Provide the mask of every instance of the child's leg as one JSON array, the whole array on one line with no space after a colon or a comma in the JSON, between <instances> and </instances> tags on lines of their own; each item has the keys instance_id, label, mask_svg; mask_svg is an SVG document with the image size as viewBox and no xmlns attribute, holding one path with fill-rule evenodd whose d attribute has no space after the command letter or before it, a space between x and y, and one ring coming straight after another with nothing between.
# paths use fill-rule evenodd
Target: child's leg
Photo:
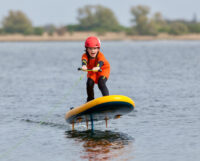
<instances>
[{"instance_id":1,"label":"child's leg","mask_svg":"<svg viewBox=\"0 0 200 161\"><path fill-rule=\"evenodd\" d=\"M103 96L108 96L109 94L109 93L108 89L106 85L107 78L105 76L101 76L98 81L98 86Z\"/></svg>"},{"instance_id":2,"label":"child's leg","mask_svg":"<svg viewBox=\"0 0 200 161\"><path fill-rule=\"evenodd\" d=\"M87 98L87 102L88 102L94 99L94 81L90 78L88 78L87 83L87 93L88 97Z\"/></svg>"}]
</instances>

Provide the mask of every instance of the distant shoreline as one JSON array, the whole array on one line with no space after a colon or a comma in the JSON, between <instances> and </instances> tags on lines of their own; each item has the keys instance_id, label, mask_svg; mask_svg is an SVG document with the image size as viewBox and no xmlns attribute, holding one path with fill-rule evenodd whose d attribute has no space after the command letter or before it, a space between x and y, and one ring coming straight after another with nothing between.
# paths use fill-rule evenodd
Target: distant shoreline
<instances>
[{"instance_id":1,"label":"distant shoreline","mask_svg":"<svg viewBox=\"0 0 200 161\"><path fill-rule=\"evenodd\" d=\"M179 35L177 36L165 34L161 34L157 36L138 36L134 35L134 36L127 35L124 33L123 32L119 33L114 33L110 32L106 33L103 35L98 35L97 33L93 32L76 32L72 33L65 33L65 35L61 36L54 34L51 36L50 36L47 34L46 33L41 36L34 35L30 35L26 36L18 34L8 35L0 35L0 42L18 42L25 41L29 42L46 41L84 41L87 37L92 35L95 36L99 37L101 40L106 41L113 41L120 40L118 41L129 40L141 41L162 40L200 40L200 34L195 34Z\"/></svg>"}]
</instances>

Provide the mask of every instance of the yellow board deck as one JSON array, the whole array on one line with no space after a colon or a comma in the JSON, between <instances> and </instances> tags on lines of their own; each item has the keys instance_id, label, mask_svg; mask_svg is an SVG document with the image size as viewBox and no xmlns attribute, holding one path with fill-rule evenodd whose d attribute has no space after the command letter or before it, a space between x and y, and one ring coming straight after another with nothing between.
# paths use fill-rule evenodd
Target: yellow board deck
<instances>
[{"instance_id":1,"label":"yellow board deck","mask_svg":"<svg viewBox=\"0 0 200 161\"><path fill-rule=\"evenodd\" d=\"M135 104L132 99L126 96L120 95L112 95L108 96L105 96L97 98L78 107L76 107L72 109L68 112L66 113L65 118L67 122L73 124L79 122L83 122L105 120L116 118L118 118L123 115L130 112L134 109L135 105Z\"/></svg>"}]
</instances>

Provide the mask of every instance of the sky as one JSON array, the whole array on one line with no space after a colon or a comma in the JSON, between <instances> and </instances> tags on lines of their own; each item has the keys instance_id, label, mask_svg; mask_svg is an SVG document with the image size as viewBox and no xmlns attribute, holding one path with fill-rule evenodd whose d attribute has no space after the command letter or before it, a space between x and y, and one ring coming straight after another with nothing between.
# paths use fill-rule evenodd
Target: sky
<instances>
[{"instance_id":1,"label":"sky","mask_svg":"<svg viewBox=\"0 0 200 161\"><path fill-rule=\"evenodd\" d=\"M120 23L125 26L131 26L131 21L132 16L130 12L130 8L134 6L141 5L145 5L151 8L151 12L150 16L157 12L161 12L164 18L173 20L176 19L181 19L192 20L195 13L199 22L200 20L200 0L0 0L0 21L2 22L3 18L8 15L9 10L20 10L25 13L32 22L34 26L40 26L48 24L53 24L59 26L70 24L77 24L77 18L78 14L77 9L85 6L86 5L95 5L99 4L109 8L112 10Z\"/></svg>"}]
</instances>

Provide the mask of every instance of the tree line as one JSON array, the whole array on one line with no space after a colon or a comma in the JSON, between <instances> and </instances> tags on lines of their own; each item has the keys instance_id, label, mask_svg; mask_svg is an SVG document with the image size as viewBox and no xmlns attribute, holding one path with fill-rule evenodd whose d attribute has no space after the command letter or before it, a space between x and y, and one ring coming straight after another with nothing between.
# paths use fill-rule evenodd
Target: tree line
<instances>
[{"instance_id":1,"label":"tree line","mask_svg":"<svg viewBox=\"0 0 200 161\"><path fill-rule=\"evenodd\" d=\"M150 7L142 5L136 6L131 7L130 12L132 16L131 23L132 21L132 27L126 27L120 24L117 18L112 10L106 7L99 5L87 5L82 8L78 8L78 18L77 16L78 23L74 25L68 25L60 27L57 27L52 24L38 27L33 26L31 21L26 14L21 11L9 11L8 15L3 18L0 30L0 34L11 34L18 33L26 35L41 35L45 32L52 36L55 32L59 35L64 35L67 31L72 33L78 31L93 31L99 34L103 34L107 32L124 32L128 35L157 35L161 33L166 33L174 35L179 35L191 33L200 33L200 22L197 21L195 16L192 21L180 20L170 20L164 19L160 12L154 13L152 17L149 16L150 12Z\"/></svg>"}]
</instances>

